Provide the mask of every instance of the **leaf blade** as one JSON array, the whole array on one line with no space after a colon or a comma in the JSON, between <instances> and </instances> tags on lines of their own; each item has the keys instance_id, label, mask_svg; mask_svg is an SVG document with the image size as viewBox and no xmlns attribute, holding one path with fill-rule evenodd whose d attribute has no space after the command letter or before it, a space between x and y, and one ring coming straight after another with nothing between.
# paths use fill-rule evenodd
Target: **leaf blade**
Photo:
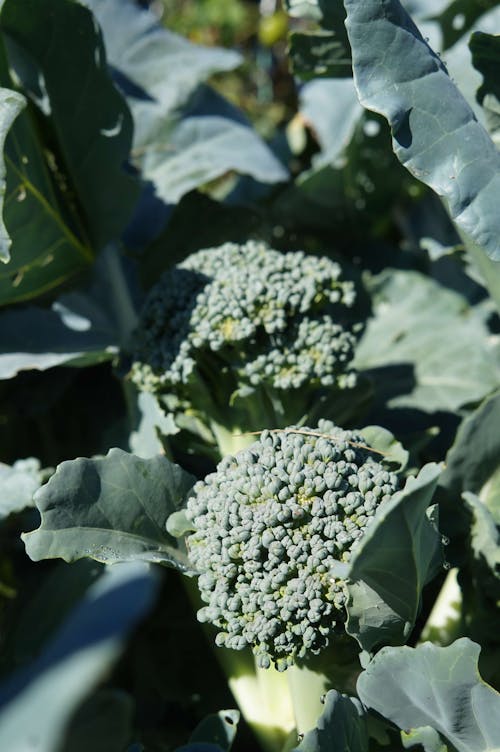
<instances>
[{"instance_id":1,"label":"leaf blade","mask_svg":"<svg viewBox=\"0 0 500 752\"><path fill-rule=\"evenodd\" d=\"M361 4L355 0L345 0L347 15L346 25L352 49L354 77L360 100L364 106L385 116L391 125L393 136L393 149L404 166L416 177L446 199L452 217L484 250L491 259L500 261L500 220L496 208L498 191L500 187L500 156L486 131L477 121L473 112L450 78L443 63L426 42L409 16L397 0L370 0Z\"/></svg>"},{"instance_id":2,"label":"leaf blade","mask_svg":"<svg viewBox=\"0 0 500 752\"><path fill-rule=\"evenodd\" d=\"M359 677L357 687L362 702L406 730L429 726L435 729L454 745L458 752L498 752L500 735L500 695L482 680L476 667L481 647L467 638L461 638L448 647L438 647L426 642L416 648L383 648Z\"/></svg>"},{"instance_id":3,"label":"leaf blade","mask_svg":"<svg viewBox=\"0 0 500 752\"><path fill-rule=\"evenodd\" d=\"M104 458L90 459L81 458L61 463L50 480L36 495L35 501L43 519L39 528L22 536L29 556L34 560L49 558L61 558L69 562L88 557L107 564L135 560L166 563L184 571L189 571L188 560L165 529L166 521L170 513L180 507L194 482L194 478L162 456L142 459L119 449L111 449Z\"/></svg>"}]
</instances>

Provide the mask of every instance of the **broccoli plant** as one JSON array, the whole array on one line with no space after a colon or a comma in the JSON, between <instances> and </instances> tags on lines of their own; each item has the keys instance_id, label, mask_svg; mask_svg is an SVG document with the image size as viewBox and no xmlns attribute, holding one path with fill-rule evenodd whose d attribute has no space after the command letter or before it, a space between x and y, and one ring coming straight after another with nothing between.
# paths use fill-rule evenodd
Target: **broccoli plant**
<instances>
[{"instance_id":1,"label":"broccoli plant","mask_svg":"<svg viewBox=\"0 0 500 752\"><path fill-rule=\"evenodd\" d=\"M172 414L178 427L190 429L215 444L215 457L219 458L249 441L246 433L265 428L283 427L335 410L334 396L346 389L346 398L356 385L356 374L351 365L360 325L356 325L351 311L356 295L352 281L344 279L340 265L325 257L309 256L301 252L278 252L261 242L249 241L241 245L228 243L216 248L200 250L166 272L149 293L134 338L135 345L130 377L141 390L153 392L167 411Z\"/></svg>"},{"instance_id":2,"label":"broccoli plant","mask_svg":"<svg viewBox=\"0 0 500 752\"><path fill-rule=\"evenodd\" d=\"M176 2L161 18L163 0L2 0L0 12L0 748L14 752L173 752L317 752L497 752L500 748L500 509L499 212L499 8L472 0L404 0L244 2L245 29L237 32L239 50L199 45L192 22L189 41L178 34L195 0ZM234 11L229 0L204 0L206 24ZM260 32L279 21L276 42ZM220 29L206 28L202 38L217 41ZM283 44L287 16L291 43Z\"/></svg>"}]
</instances>

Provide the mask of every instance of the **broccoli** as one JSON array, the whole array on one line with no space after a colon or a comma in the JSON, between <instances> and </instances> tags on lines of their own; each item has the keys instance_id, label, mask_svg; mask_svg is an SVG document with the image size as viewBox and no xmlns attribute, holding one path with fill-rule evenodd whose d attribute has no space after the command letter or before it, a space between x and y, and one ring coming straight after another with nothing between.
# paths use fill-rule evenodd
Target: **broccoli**
<instances>
[{"instance_id":1,"label":"broccoli","mask_svg":"<svg viewBox=\"0 0 500 752\"><path fill-rule=\"evenodd\" d=\"M257 240L241 245L230 243L196 252L180 264L167 270L147 298L135 336L130 377L139 389L153 392L167 411L173 414L178 427L197 433L217 448L213 455L216 460L249 442L235 442L233 435L267 428L278 428L308 420L327 394L330 405L332 392L354 388L357 376L350 366L360 326L352 320L352 309L356 296L353 282L341 278L341 266L330 259L311 256L299 251L282 253Z\"/></svg>"},{"instance_id":2,"label":"broccoli","mask_svg":"<svg viewBox=\"0 0 500 752\"><path fill-rule=\"evenodd\" d=\"M275 432L263 431L258 441L235 455L224 458L213 473L197 483L187 504L186 517L192 533L185 539L189 556L195 570L199 573L198 584L202 600L207 604L198 613L199 620L211 622L219 631L216 638L217 645L238 650L250 646L260 667L267 668L273 664L281 672L308 654L316 655L325 649L336 634L342 634L346 616L344 588L335 573L337 562L347 562L380 506L386 503L399 488L399 478L375 458L359 433L339 429L330 421L320 420L316 429L294 428Z\"/></svg>"}]
</instances>

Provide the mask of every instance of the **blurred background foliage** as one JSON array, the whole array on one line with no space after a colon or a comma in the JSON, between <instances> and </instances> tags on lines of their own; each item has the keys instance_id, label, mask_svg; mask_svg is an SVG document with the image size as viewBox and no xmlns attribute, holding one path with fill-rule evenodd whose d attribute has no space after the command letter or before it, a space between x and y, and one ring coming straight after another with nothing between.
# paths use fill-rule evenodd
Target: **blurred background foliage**
<instances>
[{"instance_id":1,"label":"blurred background foliage","mask_svg":"<svg viewBox=\"0 0 500 752\"><path fill-rule=\"evenodd\" d=\"M158 16L165 27L186 37L194 43L235 48L244 55L245 64L235 72L214 76L211 81L212 85L231 101L245 111L263 137L271 137L277 127L289 121L297 106L296 92L287 57L287 38L289 19L279 0L184 0L155 0L149 6Z\"/></svg>"}]
</instances>

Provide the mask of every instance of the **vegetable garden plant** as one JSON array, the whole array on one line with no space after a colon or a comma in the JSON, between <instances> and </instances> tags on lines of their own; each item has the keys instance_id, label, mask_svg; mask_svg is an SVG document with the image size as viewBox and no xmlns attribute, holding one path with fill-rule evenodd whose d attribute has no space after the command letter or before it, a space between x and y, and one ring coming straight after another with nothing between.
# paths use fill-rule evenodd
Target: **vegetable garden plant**
<instances>
[{"instance_id":1,"label":"vegetable garden plant","mask_svg":"<svg viewBox=\"0 0 500 752\"><path fill-rule=\"evenodd\" d=\"M493 0L288 0L287 4L210 1L188 4L191 18L223 18L224 46L199 44L162 25L157 7L129 0L3 0L0 4L1 145L0 392L0 514L0 749L12 752L166 752L286 751L315 752L493 752L500 749L500 347L500 154L500 5Z\"/></svg>"}]
</instances>

